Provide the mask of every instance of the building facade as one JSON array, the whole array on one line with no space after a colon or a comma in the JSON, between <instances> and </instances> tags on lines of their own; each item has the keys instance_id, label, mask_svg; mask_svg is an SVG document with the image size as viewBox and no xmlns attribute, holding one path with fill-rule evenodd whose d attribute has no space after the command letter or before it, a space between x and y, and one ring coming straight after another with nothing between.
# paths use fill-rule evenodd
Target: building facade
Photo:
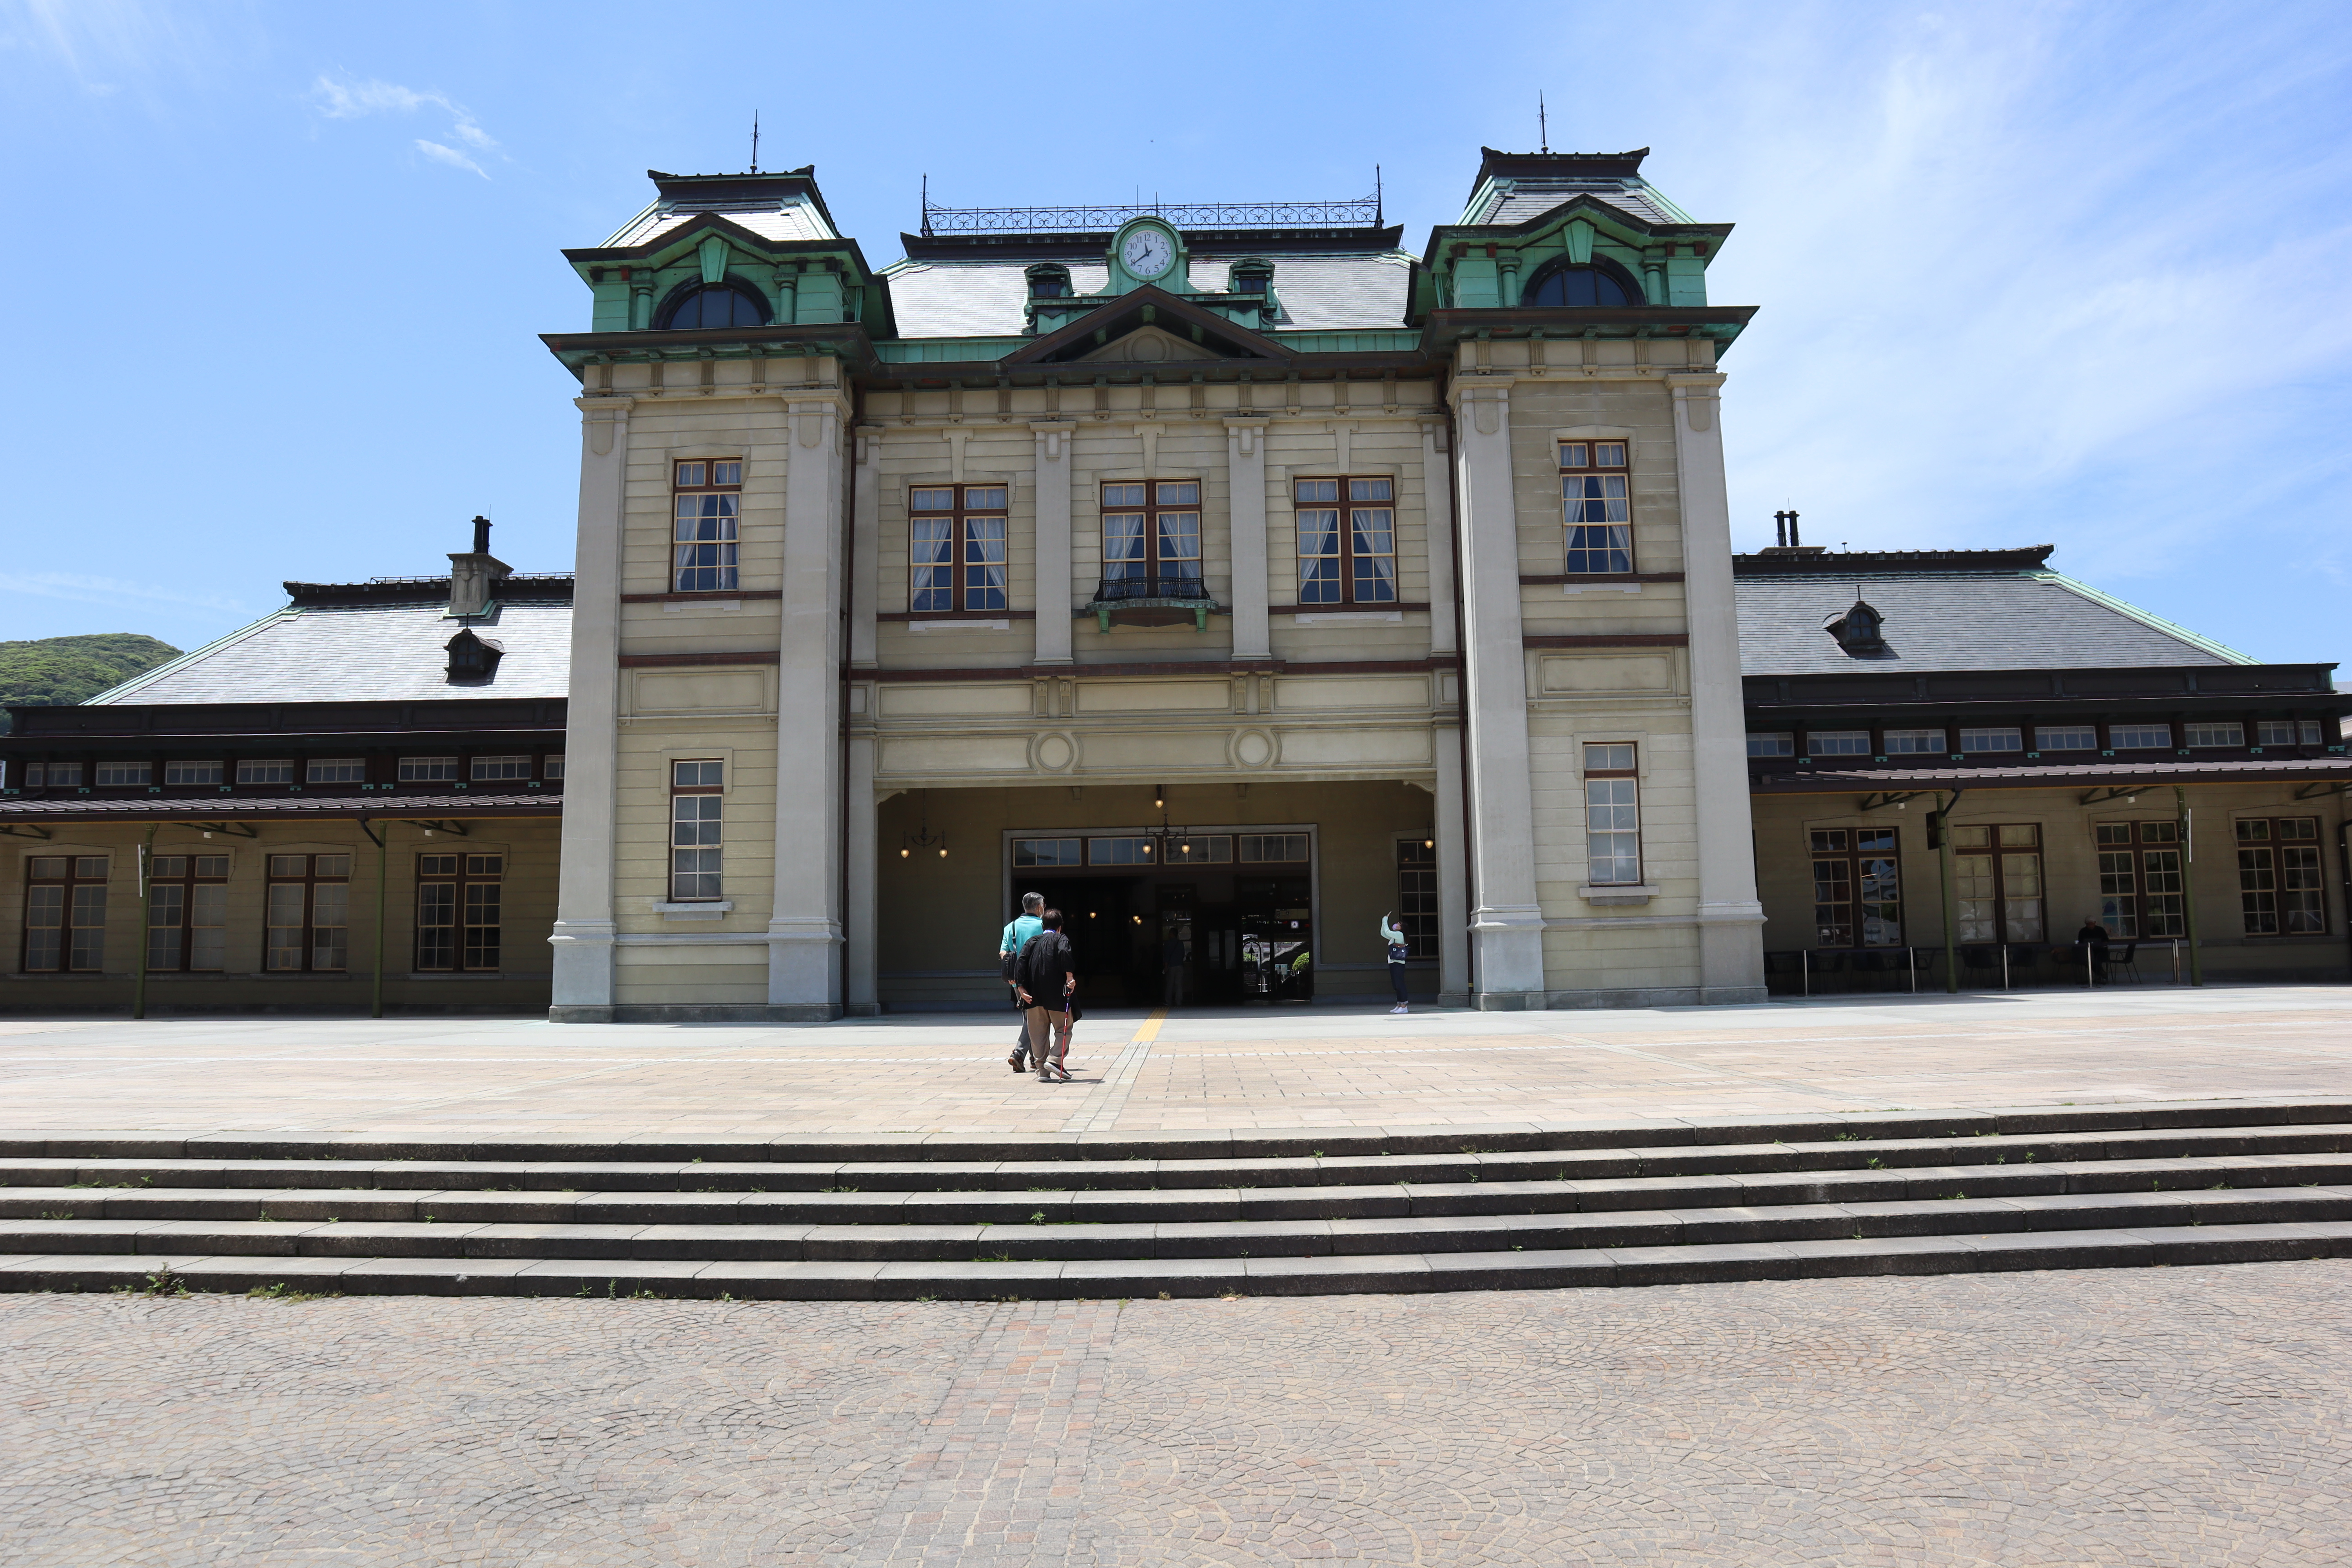
<instances>
[{"instance_id":1,"label":"building facade","mask_svg":"<svg viewBox=\"0 0 2352 1568\"><path fill-rule=\"evenodd\" d=\"M581 380L582 474L562 891L553 940L556 1018L798 1018L998 1001L995 936L1018 892L1036 887L1068 910L1091 995L1163 995L1168 968L1201 1000L1377 992L1384 913L1407 928L1421 991L1486 1009L1751 1000L1763 994L1720 433L1718 359L1752 312L1707 303L1705 275L1729 226L1692 222L1643 179L1642 157L1487 153L1461 218L1409 252L1376 202L1200 208L932 209L882 268L834 227L812 174L654 177L656 199L599 247L565 253L591 295L591 331L545 340Z\"/></svg>"},{"instance_id":2,"label":"building facade","mask_svg":"<svg viewBox=\"0 0 2352 1568\"><path fill-rule=\"evenodd\" d=\"M13 732L0 737L0 1010L175 1012L531 1012L547 1005L562 798L571 578L516 575L488 552L488 524L478 521L474 549L451 554L451 575L338 584L289 583L284 608L75 707L12 706Z\"/></svg>"},{"instance_id":3,"label":"building facade","mask_svg":"<svg viewBox=\"0 0 2352 1568\"><path fill-rule=\"evenodd\" d=\"M2139 979L2309 981L2345 978L2352 858L2347 807L2352 773L2344 731L2352 699L2334 688L2334 664L2264 664L2050 569L2051 548L1843 552L1790 544L1737 560L1757 850L1774 992L2001 986ZM2077 936L2088 924L2105 934L2107 963L2086 965Z\"/></svg>"}]
</instances>

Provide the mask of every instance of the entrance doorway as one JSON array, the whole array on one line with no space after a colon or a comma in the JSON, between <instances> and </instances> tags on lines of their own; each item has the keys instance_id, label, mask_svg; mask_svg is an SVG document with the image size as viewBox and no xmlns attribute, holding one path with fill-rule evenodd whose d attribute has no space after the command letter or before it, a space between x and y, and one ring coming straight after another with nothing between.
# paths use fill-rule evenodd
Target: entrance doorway
<instances>
[{"instance_id":1,"label":"entrance doorway","mask_svg":"<svg viewBox=\"0 0 2352 1568\"><path fill-rule=\"evenodd\" d=\"M1313 931L1311 879L1305 866L1239 866L1225 864L1102 868L1013 868L1013 899L1034 889L1064 912L1084 998L1106 1005L1214 1005L1312 999L1313 978L1311 955Z\"/></svg>"}]
</instances>

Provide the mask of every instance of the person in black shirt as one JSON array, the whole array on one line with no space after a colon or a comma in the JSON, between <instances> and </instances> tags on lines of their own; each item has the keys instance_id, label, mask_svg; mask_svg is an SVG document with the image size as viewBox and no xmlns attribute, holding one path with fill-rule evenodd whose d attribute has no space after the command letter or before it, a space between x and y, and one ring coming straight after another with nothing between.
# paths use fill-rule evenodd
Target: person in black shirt
<instances>
[{"instance_id":1,"label":"person in black shirt","mask_svg":"<svg viewBox=\"0 0 2352 1568\"><path fill-rule=\"evenodd\" d=\"M1077 984L1070 942L1062 931L1063 914L1058 909L1048 909L1043 914L1043 930L1026 942L1014 966L1014 983L1026 1016L1030 1052L1040 1081L1070 1080L1066 1062L1071 1028L1070 999Z\"/></svg>"}]
</instances>

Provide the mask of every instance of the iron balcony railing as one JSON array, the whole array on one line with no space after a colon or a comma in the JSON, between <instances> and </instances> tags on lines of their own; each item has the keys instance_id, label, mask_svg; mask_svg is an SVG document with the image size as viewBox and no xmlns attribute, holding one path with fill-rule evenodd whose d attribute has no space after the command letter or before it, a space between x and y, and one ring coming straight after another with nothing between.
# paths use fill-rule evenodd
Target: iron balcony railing
<instances>
[{"instance_id":1,"label":"iron balcony railing","mask_svg":"<svg viewBox=\"0 0 2352 1568\"><path fill-rule=\"evenodd\" d=\"M1098 584L1096 603L1116 603L1140 600L1171 600L1191 603L1212 601L1203 580L1197 574L1104 577Z\"/></svg>"},{"instance_id":2,"label":"iron balcony railing","mask_svg":"<svg viewBox=\"0 0 2352 1568\"><path fill-rule=\"evenodd\" d=\"M1155 216L1181 230L1234 230L1381 226L1383 220L1383 195L1377 190L1372 195L1344 201L1199 203L955 208L923 202L921 233L927 237L966 234L1056 234L1108 232L1139 216Z\"/></svg>"}]
</instances>

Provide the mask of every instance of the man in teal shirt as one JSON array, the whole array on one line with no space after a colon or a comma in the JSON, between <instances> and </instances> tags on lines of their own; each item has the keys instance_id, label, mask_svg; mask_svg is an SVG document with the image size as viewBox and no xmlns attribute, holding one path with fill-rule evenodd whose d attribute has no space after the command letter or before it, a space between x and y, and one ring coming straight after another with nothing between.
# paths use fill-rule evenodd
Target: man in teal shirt
<instances>
[{"instance_id":1,"label":"man in teal shirt","mask_svg":"<svg viewBox=\"0 0 2352 1568\"><path fill-rule=\"evenodd\" d=\"M1022 902L1023 912L1003 928L1000 943L1000 967L1013 994L1012 998L1014 1007L1020 1007L1017 990L1011 979L1011 959L1018 954L1028 941L1043 930L1042 913L1045 900L1039 892L1023 894ZM1025 1011L1014 1050L1007 1058L1015 1074L1024 1071L1028 1046Z\"/></svg>"}]
</instances>

